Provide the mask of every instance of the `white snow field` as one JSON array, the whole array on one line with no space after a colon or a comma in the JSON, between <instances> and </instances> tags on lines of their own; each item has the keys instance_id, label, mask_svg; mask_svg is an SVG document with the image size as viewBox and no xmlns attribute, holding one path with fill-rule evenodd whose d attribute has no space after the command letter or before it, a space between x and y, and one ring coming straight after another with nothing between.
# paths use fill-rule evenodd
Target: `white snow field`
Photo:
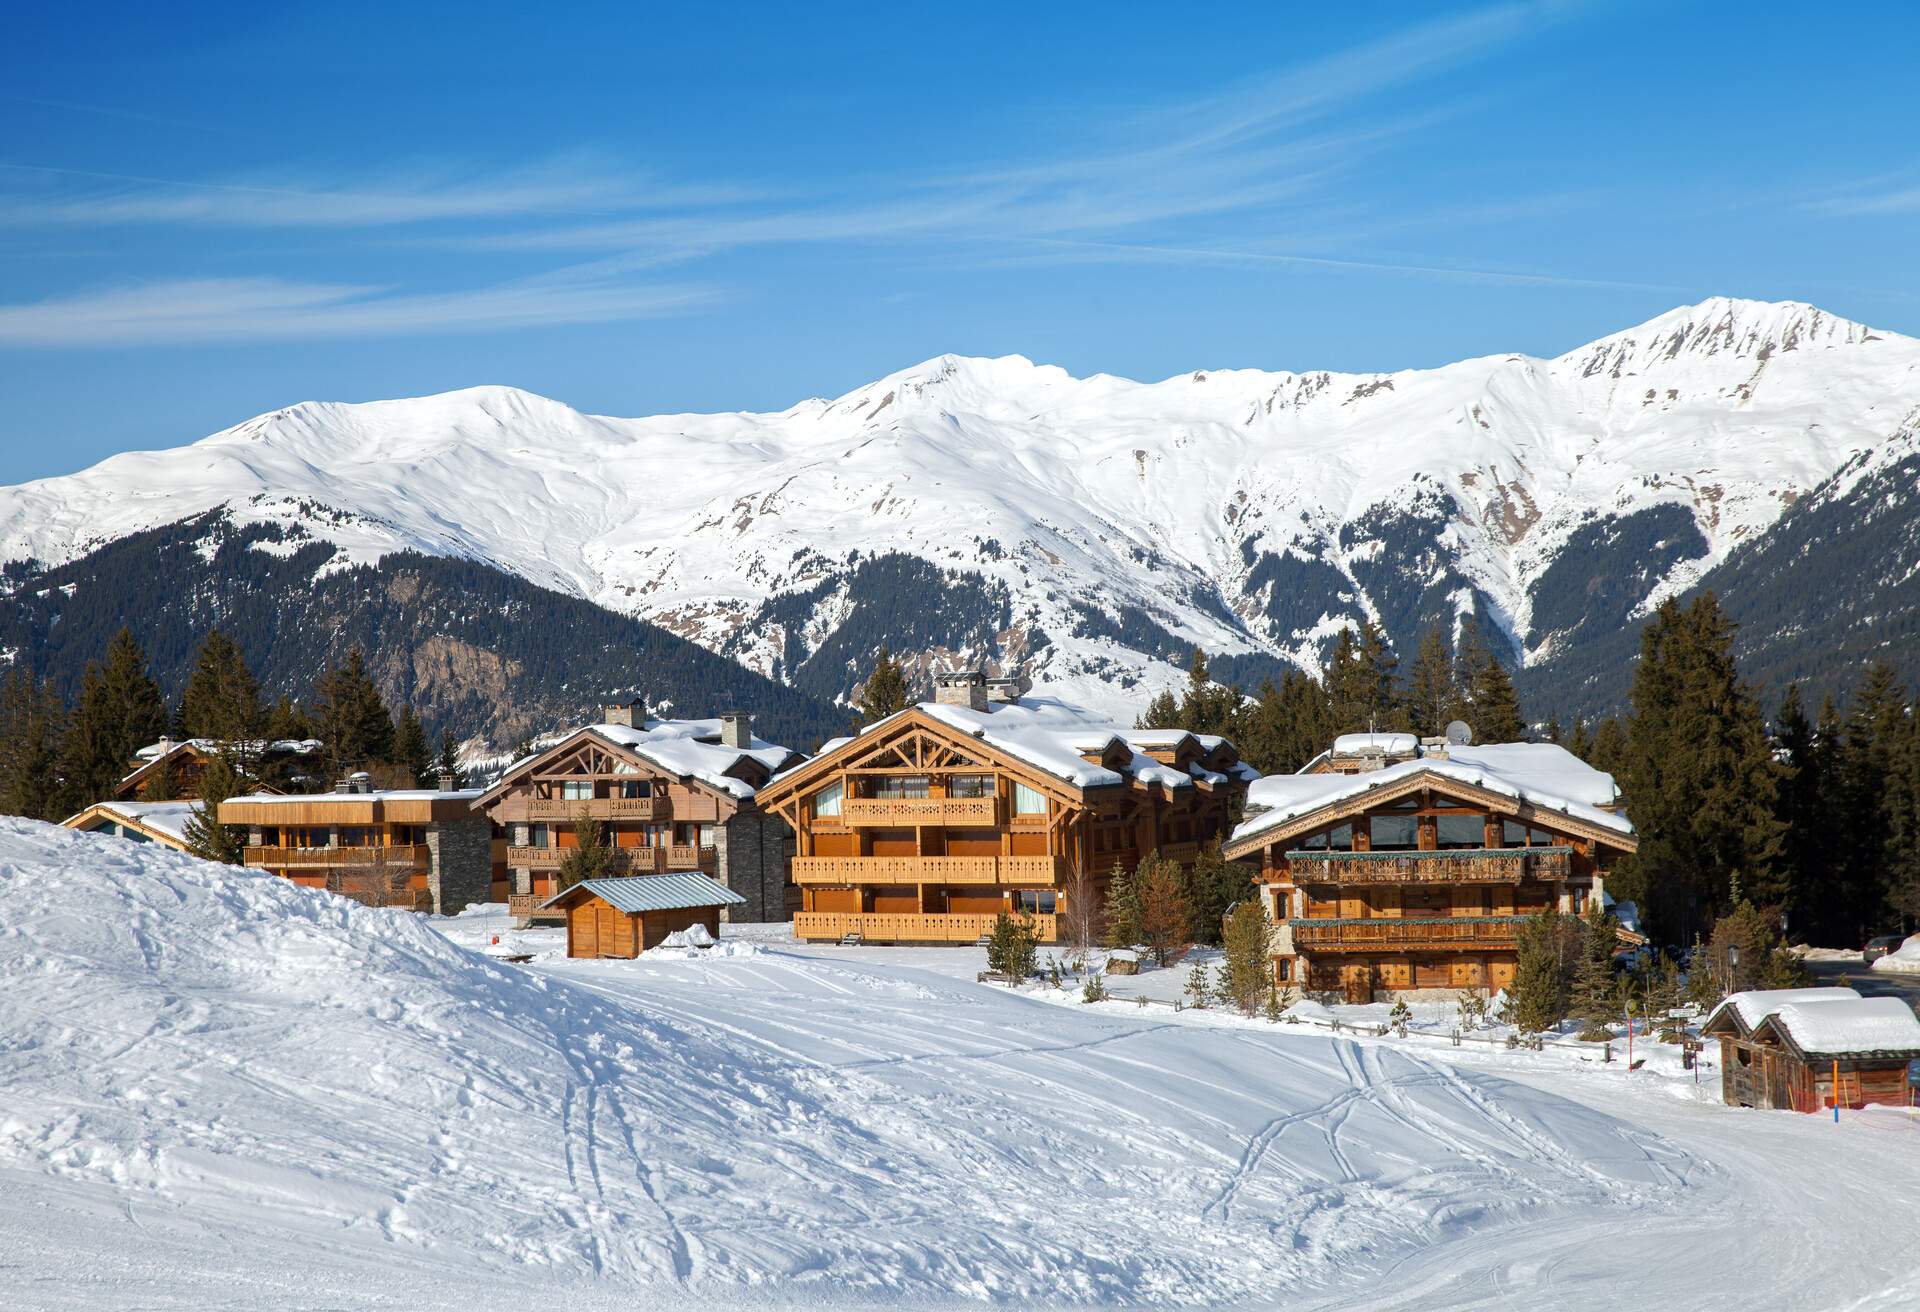
<instances>
[{"instance_id":1,"label":"white snow field","mask_svg":"<svg viewBox=\"0 0 1920 1312\"><path fill-rule=\"evenodd\" d=\"M870 951L851 957L741 940L621 962L498 963L457 945L426 921L128 841L9 819L0 822L0 1298L8 1308L1056 1306L1463 1306L1612 1307L1623 1298L1711 1308L1741 1287L1801 1307L1920 1304L1911 1233L1920 1202L1920 1138L1897 1113L1832 1126L1818 1118L1707 1107L1678 1083L1605 1070L1524 1072L1520 1057L1483 1053L1479 1070L1403 1046L1130 1008L1053 1005ZM483 943L485 925L463 920L448 930Z\"/></svg>"}]
</instances>

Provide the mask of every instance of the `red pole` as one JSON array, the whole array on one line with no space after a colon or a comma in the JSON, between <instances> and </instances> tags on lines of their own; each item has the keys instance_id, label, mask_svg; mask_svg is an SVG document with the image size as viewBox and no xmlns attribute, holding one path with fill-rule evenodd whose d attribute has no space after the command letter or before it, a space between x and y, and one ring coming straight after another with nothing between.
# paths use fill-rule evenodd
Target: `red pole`
<instances>
[{"instance_id":1,"label":"red pole","mask_svg":"<svg viewBox=\"0 0 1920 1312\"><path fill-rule=\"evenodd\" d=\"M1840 1093L1838 1063L1836 1057L1832 1064L1832 1099L1834 1124L1838 1124L1840 1120Z\"/></svg>"}]
</instances>

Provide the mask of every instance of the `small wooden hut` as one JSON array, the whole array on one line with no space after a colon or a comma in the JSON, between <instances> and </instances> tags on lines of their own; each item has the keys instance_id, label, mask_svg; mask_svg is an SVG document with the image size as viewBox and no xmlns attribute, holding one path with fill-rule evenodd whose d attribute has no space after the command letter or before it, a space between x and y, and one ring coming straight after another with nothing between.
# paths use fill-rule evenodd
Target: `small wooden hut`
<instances>
[{"instance_id":1,"label":"small wooden hut","mask_svg":"<svg viewBox=\"0 0 1920 1312\"><path fill-rule=\"evenodd\" d=\"M745 904L745 899L702 873L684 872L587 880L550 897L540 909L553 909L565 915L569 958L632 958L658 945L672 933L702 924L710 935L718 937L720 908Z\"/></svg>"},{"instance_id":2,"label":"small wooden hut","mask_svg":"<svg viewBox=\"0 0 1920 1312\"><path fill-rule=\"evenodd\" d=\"M1723 1099L1729 1105L1817 1112L1836 1107L1857 1108L1868 1104L1907 1105L1912 1099L1909 1065L1920 1061L1920 1017L1899 998L1863 998L1853 989L1832 987L1747 992L1732 995L1716 1008L1702 1027L1702 1035L1719 1038L1721 1051Z\"/></svg>"}]
</instances>

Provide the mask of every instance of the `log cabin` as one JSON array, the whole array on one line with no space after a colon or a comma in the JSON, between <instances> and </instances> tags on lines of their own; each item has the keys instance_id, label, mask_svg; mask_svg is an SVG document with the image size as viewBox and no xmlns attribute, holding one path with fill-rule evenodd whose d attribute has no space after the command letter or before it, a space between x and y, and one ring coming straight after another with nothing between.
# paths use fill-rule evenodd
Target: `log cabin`
<instances>
[{"instance_id":1,"label":"log cabin","mask_svg":"<svg viewBox=\"0 0 1920 1312\"><path fill-rule=\"evenodd\" d=\"M722 910L742 905L746 900L702 873L687 872L587 880L556 893L543 904L544 908L565 915L569 958L632 958L659 945L671 934L700 924L711 937L718 938Z\"/></svg>"},{"instance_id":2,"label":"log cabin","mask_svg":"<svg viewBox=\"0 0 1920 1312\"><path fill-rule=\"evenodd\" d=\"M554 744L510 765L474 806L505 832L510 911L523 920L544 914L542 906L557 892L559 867L578 842L576 827L582 817L597 819L616 874L646 874L692 871L709 875L742 899L728 908L728 918L756 922L786 920L791 829L756 802L757 791L777 773L802 759L799 753L751 734L751 717L741 711L699 720L649 719L639 701L605 707L603 722L571 731Z\"/></svg>"},{"instance_id":3,"label":"log cabin","mask_svg":"<svg viewBox=\"0 0 1920 1312\"><path fill-rule=\"evenodd\" d=\"M210 759L221 750L236 749L248 759L251 772L263 778L282 779L293 785L303 782L309 769L317 771L323 744L315 739L224 744L210 739L161 740L137 750L130 771L114 788L113 799L122 801L145 800L156 794L167 800L193 800L199 798L198 784Z\"/></svg>"},{"instance_id":4,"label":"log cabin","mask_svg":"<svg viewBox=\"0 0 1920 1312\"><path fill-rule=\"evenodd\" d=\"M62 822L63 826L83 832L110 834L136 842L150 842L182 852L189 851L185 830L188 818L195 804L187 801L145 802L129 801L111 801L94 804Z\"/></svg>"},{"instance_id":5,"label":"log cabin","mask_svg":"<svg viewBox=\"0 0 1920 1312\"><path fill-rule=\"evenodd\" d=\"M489 897L492 878L492 842L489 821L473 809L481 791L457 788L378 790L359 772L326 793L287 795L255 793L228 799L219 806L220 823L248 829L244 863L308 887L324 888L372 905L395 906L450 916Z\"/></svg>"},{"instance_id":6,"label":"log cabin","mask_svg":"<svg viewBox=\"0 0 1920 1312\"><path fill-rule=\"evenodd\" d=\"M1246 817L1222 849L1229 858L1254 863L1273 918L1276 984L1368 1003L1383 994L1496 991L1513 983L1519 927L1526 917L1550 906L1573 915L1604 894L1605 874L1614 861L1638 847L1612 778L1552 744L1522 743L1469 746L1402 735L1348 735L1299 774L1264 777L1250 786Z\"/></svg>"},{"instance_id":7,"label":"log cabin","mask_svg":"<svg viewBox=\"0 0 1920 1312\"><path fill-rule=\"evenodd\" d=\"M1702 1036L1719 1038L1724 1101L1726 1105L1817 1112L1837 1107L1857 1108L1870 1104L1909 1106L1915 1098L1910 1073L1920 1062L1920 1020L1905 1000L1889 997L1864 998L1850 987L1825 987L1736 992L1717 1006L1702 1026Z\"/></svg>"},{"instance_id":8,"label":"log cabin","mask_svg":"<svg viewBox=\"0 0 1920 1312\"><path fill-rule=\"evenodd\" d=\"M761 792L761 804L787 819L797 838L792 870L803 901L793 920L797 939L834 942L853 934L868 942L975 943L1002 911L1030 915L1043 942L1058 941L1058 921L1076 871L1084 871L1097 898L1116 865L1132 869L1149 850L1190 863L1202 845L1223 835L1248 782L1256 776L1225 739L1173 730L1123 730L1055 699L1028 696L1024 678L989 679L977 669L935 675L935 697L829 743L812 759L780 775Z\"/></svg>"}]
</instances>

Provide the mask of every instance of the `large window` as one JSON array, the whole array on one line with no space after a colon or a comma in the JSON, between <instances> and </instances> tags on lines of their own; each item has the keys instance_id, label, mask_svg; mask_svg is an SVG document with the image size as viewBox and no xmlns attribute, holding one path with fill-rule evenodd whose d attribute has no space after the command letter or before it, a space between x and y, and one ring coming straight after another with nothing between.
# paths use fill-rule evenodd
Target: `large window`
<instances>
[{"instance_id":1,"label":"large window","mask_svg":"<svg viewBox=\"0 0 1920 1312\"><path fill-rule=\"evenodd\" d=\"M632 781L621 781L618 785L619 791L618 796L624 799L638 799L650 796L651 782L646 780L636 780Z\"/></svg>"},{"instance_id":2,"label":"large window","mask_svg":"<svg viewBox=\"0 0 1920 1312\"><path fill-rule=\"evenodd\" d=\"M571 780L560 783L560 798L567 800L587 800L593 797L593 783L589 780Z\"/></svg>"},{"instance_id":3,"label":"large window","mask_svg":"<svg viewBox=\"0 0 1920 1312\"><path fill-rule=\"evenodd\" d=\"M1326 850L1347 851L1352 850L1352 826L1343 824L1329 830L1309 835L1300 842L1301 850L1316 851Z\"/></svg>"},{"instance_id":4,"label":"large window","mask_svg":"<svg viewBox=\"0 0 1920 1312\"><path fill-rule=\"evenodd\" d=\"M1504 843L1509 847L1536 846L1550 846L1555 844L1552 836L1544 831L1522 825L1508 819L1503 824Z\"/></svg>"},{"instance_id":5,"label":"large window","mask_svg":"<svg viewBox=\"0 0 1920 1312\"><path fill-rule=\"evenodd\" d=\"M1376 851L1395 850L1411 850L1417 846L1416 831L1416 820L1411 816L1384 816L1376 815L1369 818L1369 833L1371 849Z\"/></svg>"},{"instance_id":6,"label":"large window","mask_svg":"<svg viewBox=\"0 0 1920 1312\"><path fill-rule=\"evenodd\" d=\"M923 799L929 797L929 779L925 776L883 776L873 782L871 795L878 799L895 800Z\"/></svg>"},{"instance_id":7,"label":"large window","mask_svg":"<svg viewBox=\"0 0 1920 1312\"><path fill-rule=\"evenodd\" d=\"M1026 913L1052 915L1056 913L1057 905L1057 893L1052 890L1017 890L1015 894L1015 905L1018 910Z\"/></svg>"},{"instance_id":8,"label":"large window","mask_svg":"<svg viewBox=\"0 0 1920 1312\"><path fill-rule=\"evenodd\" d=\"M844 792L844 787L839 781L826 786L813 795L813 812L816 817L841 817Z\"/></svg>"},{"instance_id":9,"label":"large window","mask_svg":"<svg viewBox=\"0 0 1920 1312\"><path fill-rule=\"evenodd\" d=\"M1045 796L1040 792L1020 783L1014 783L1014 809L1016 814L1026 816L1047 814L1047 804Z\"/></svg>"},{"instance_id":10,"label":"large window","mask_svg":"<svg viewBox=\"0 0 1920 1312\"><path fill-rule=\"evenodd\" d=\"M1437 839L1439 848L1479 848L1484 845L1485 827L1483 818L1477 815L1442 815L1437 818Z\"/></svg>"},{"instance_id":11,"label":"large window","mask_svg":"<svg viewBox=\"0 0 1920 1312\"><path fill-rule=\"evenodd\" d=\"M950 778L948 788L950 797L958 799L992 798L995 794L994 777L990 775L955 775Z\"/></svg>"}]
</instances>

